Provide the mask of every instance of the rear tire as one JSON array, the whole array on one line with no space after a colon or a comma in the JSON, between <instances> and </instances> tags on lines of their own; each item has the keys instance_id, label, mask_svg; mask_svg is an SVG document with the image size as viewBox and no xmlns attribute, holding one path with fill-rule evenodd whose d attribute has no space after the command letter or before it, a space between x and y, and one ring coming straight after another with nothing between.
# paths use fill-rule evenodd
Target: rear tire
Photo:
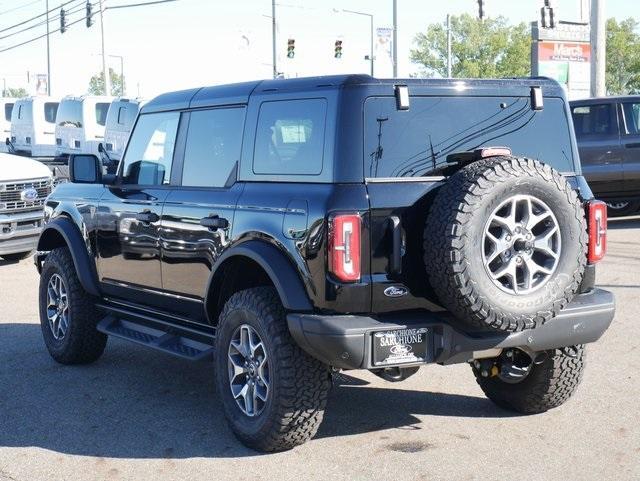
<instances>
[{"instance_id":1,"label":"rear tire","mask_svg":"<svg viewBox=\"0 0 640 481\"><path fill-rule=\"evenodd\" d=\"M570 301L580 285L586 262L587 233L583 207L576 194L563 176L549 166L530 159L507 157L494 157L472 163L452 175L436 195L426 221L424 233L424 260L429 280L440 302L468 327L479 330L488 328L506 331L517 331L536 328L555 316Z\"/></svg>"},{"instance_id":2,"label":"rear tire","mask_svg":"<svg viewBox=\"0 0 640 481\"><path fill-rule=\"evenodd\" d=\"M532 414L541 413L559 406L568 400L575 391L582 379L585 362L585 353L584 344L547 351L547 358L540 364L531 366L531 372L521 381L515 384L505 382L498 376L484 378L474 366L473 372L480 387L489 399L501 407L524 414Z\"/></svg>"},{"instance_id":3,"label":"rear tire","mask_svg":"<svg viewBox=\"0 0 640 481\"><path fill-rule=\"evenodd\" d=\"M95 306L94 298L83 289L78 278L69 250L65 247L52 250L46 257L41 274L39 292L39 307L41 327L45 344L52 358L62 364L85 364L93 362L101 356L107 343L107 336L96 329L96 324L99 319L99 314Z\"/></svg>"},{"instance_id":4,"label":"rear tire","mask_svg":"<svg viewBox=\"0 0 640 481\"><path fill-rule=\"evenodd\" d=\"M268 287L259 287L237 292L227 302L220 316L217 334L215 356L216 386L230 427L243 444L258 451L270 452L287 450L304 443L315 435L322 420L331 384L330 372L327 366L307 354L297 346L290 334L286 322L285 311L275 289ZM240 353L246 349L236 349L241 343L243 334L252 340L246 356ZM254 401L247 402L241 393L246 388L245 394ZM258 398L252 396L253 390L259 393Z\"/></svg>"}]
</instances>

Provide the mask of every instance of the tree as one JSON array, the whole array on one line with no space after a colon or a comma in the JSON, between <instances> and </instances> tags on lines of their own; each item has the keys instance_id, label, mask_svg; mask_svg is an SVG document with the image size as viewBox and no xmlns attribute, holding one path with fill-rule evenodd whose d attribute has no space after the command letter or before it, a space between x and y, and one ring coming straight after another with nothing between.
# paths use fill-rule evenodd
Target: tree
<instances>
[{"instance_id":1,"label":"tree","mask_svg":"<svg viewBox=\"0 0 640 481\"><path fill-rule=\"evenodd\" d=\"M28 93L26 89L24 88L8 88L4 90L3 96L7 97L18 98L27 97Z\"/></svg>"},{"instance_id":2,"label":"tree","mask_svg":"<svg viewBox=\"0 0 640 481\"><path fill-rule=\"evenodd\" d=\"M629 18L619 23L612 18L607 20L606 29L606 80L607 92L611 95L623 95L640 91L640 36L636 32L639 23L634 18Z\"/></svg>"},{"instance_id":3,"label":"tree","mask_svg":"<svg viewBox=\"0 0 640 481\"><path fill-rule=\"evenodd\" d=\"M89 85L88 93L94 95L105 95L105 85L103 72L101 72L91 77ZM111 84L111 91L110 95L116 96L124 92L123 86L124 82L124 78L120 75L114 72L113 69L109 68L109 73Z\"/></svg>"},{"instance_id":4,"label":"tree","mask_svg":"<svg viewBox=\"0 0 640 481\"><path fill-rule=\"evenodd\" d=\"M452 41L452 76L457 77L470 78L528 76L531 71L531 40L529 27L524 23L513 26L508 24L507 19L501 16L494 18L487 18L482 21L468 14L451 17ZM447 77L447 37L446 26L439 23L429 25L424 33L417 34L414 40L415 48L411 52L411 60L421 66L423 75L430 77L436 76Z\"/></svg>"}]
</instances>

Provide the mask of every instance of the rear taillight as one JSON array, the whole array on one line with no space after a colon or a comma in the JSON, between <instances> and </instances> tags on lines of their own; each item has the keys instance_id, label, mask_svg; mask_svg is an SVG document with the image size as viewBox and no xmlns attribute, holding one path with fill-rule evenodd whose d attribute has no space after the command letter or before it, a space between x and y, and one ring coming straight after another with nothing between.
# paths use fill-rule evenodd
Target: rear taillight
<instances>
[{"instance_id":1,"label":"rear taillight","mask_svg":"<svg viewBox=\"0 0 640 481\"><path fill-rule=\"evenodd\" d=\"M329 238L329 269L335 277L344 282L354 282L359 280L361 276L361 217L356 214L350 214L346 215L336 215L330 219Z\"/></svg>"},{"instance_id":2,"label":"rear taillight","mask_svg":"<svg viewBox=\"0 0 640 481\"><path fill-rule=\"evenodd\" d=\"M588 262L592 264L602 260L606 252L607 222L607 208L605 203L600 201L590 201L588 205L588 232L589 236L588 257Z\"/></svg>"}]
</instances>

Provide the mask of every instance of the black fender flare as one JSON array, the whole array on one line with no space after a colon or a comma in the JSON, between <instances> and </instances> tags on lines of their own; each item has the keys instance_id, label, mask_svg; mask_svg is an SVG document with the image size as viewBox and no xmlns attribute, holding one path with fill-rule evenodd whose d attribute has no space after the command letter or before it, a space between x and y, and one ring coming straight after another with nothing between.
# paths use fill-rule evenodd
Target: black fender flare
<instances>
[{"instance_id":1,"label":"black fender flare","mask_svg":"<svg viewBox=\"0 0 640 481\"><path fill-rule=\"evenodd\" d=\"M100 291L98 285L98 278L96 270L95 263L91 261L85 242L77 226L69 219L65 217L59 217L46 224L42 232L38 241L37 251L48 251L60 246L51 242L53 232L62 237L69 250L80 282L85 291L94 296L100 296Z\"/></svg>"},{"instance_id":2,"label":"black fender flare","mask_svg":"<svg viewBox=\"0 0 640 481\"><path fill-rule=\"evenodd\" d=\"M249 240L228 249L217 259L212 268L207 287L205 304L209 305L209 297L212 293L212 287L221 266L228 260L234 257L246 257L257 263L266 273L276 288L285 309L297 312L307 312L313 310L311 302L298 272L289 258L276 247L266 242L255 240Z\"/></svg>"}]
</instances>

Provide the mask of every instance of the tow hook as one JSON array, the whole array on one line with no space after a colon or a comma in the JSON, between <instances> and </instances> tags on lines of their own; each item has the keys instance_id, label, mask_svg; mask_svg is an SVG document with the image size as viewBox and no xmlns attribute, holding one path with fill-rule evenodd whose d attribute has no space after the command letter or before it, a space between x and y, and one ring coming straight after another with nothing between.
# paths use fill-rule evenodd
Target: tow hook
<instances>
[{"instance_id":1,"label":"tow hook","mask_svg":"<svg viewBox=\"0 0 640 481\"><path fill-rule=\"evenodd\" d=\"M495 361L495 359L485 359L481 360L474 360L473 363L474 368L479 372L481 376L485 378L494 377L499 374L500 370Z\"/></svg>"}]
</instances>

